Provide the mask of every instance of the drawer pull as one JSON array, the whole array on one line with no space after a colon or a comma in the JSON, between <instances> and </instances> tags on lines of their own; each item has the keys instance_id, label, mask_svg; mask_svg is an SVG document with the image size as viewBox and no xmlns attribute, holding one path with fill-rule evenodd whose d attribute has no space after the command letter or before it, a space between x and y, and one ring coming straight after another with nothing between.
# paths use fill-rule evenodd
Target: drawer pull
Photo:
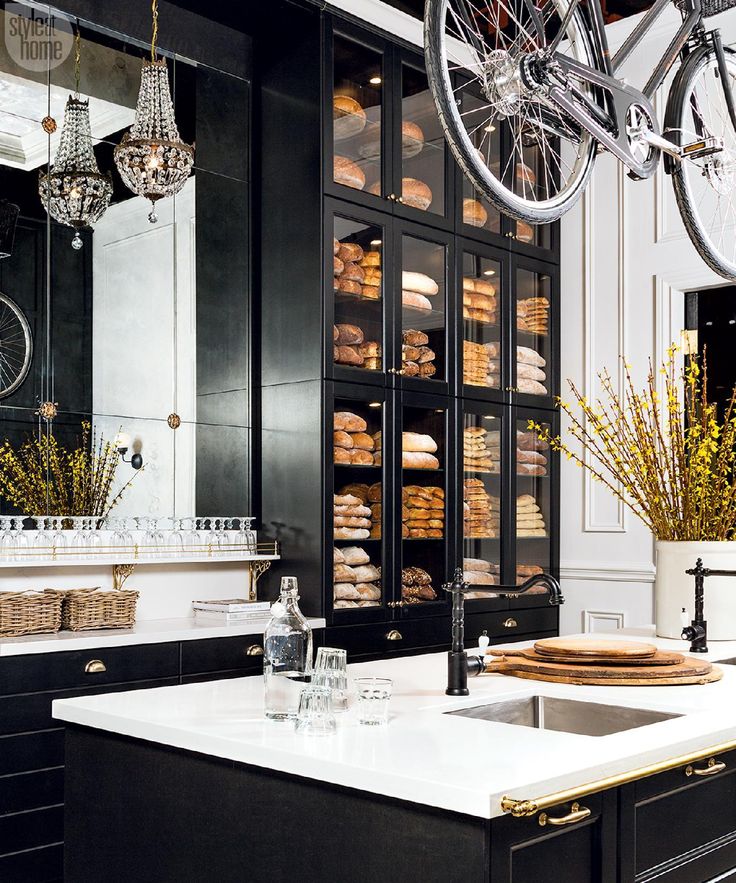
<instances>
[{"instance_id":1,"label":"drawer pull","mask_svg":"<svg viewBox=\"0 0 736 883\"><path fill-rule=\"evenodd\" d=\"M551 817L546 813L541 813L538 820L540 826L544 826L548 825L555 826L565 826L574 824L588 818L591 814L591 809L581 806L576 802L572 804L570 813L561 817Z\"/></svg>"},{"instance_id":2,"label":"drawer pull","mask_svg":"<svg viewBox=\"0 0 736 883\"><path fill-rule=\"evenodd\" d=\"M386 640L393 641L398 641L403 640L403 636L397 629L392 629L385 636Z\"/></svg>"},{"instance_id":3,"label":"drawer pull","mask_svg":"<svg viewBox=\"0 0 736 883\"><path fill-rule=\"evenodd\" d=\"M96 673L103 673L107 671L106 666L101 660L97 659L93 659L86 664L84 668L85 673L93 674Z\"/></svg>"},{"instance_id":4,"label":"drawer pull","mask_svg":"<svg viewBox=\"0 0 736 883\"><path fill-rule=\"evenodd\" d=\"M503 626L506 628L514 628L518 627L518 623L513 617L509 617L504 621Z\"/></svg>"},{"instance_id":5,"label":"drawer pull","mask_svg":"<svg viewBox=\"0 0 736 883\"><path fill-rule=\"evenodd\" d=\"M726 764L723 762L716 762L715 758L712 757L708 760L706 768L696 768L691 765L688 765L685 770L686 776L691 777L691 776L706 777L715 775L726 769Z\"/></svg>"},{"instance_id":6,"label":"drawer pull","mask_svg":"<svg viewBox=\"0 0 736 883\"><path fill-rule=\"evenodd\" d=\"M246 648L245 653L248 656L262 656L264 653L263 647L257 644L253 644Z\"/></svg>"}]
</instances>

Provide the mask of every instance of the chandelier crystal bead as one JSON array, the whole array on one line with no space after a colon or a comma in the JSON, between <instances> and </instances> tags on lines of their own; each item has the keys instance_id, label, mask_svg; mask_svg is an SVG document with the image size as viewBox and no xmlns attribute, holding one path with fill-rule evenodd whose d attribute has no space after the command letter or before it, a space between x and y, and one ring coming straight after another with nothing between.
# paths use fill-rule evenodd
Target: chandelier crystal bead
<instances>
[{"instance_id":1,"label":"chandelier crystal bead","mask_svg":"<svg viewBox=\"0 0 736 883\"><path fill-rule=\"evenodd\" d=\"M113 190L111 176L100 172L93 150L89 112L89 101L81 99L78 95L68 97L57 154L49 172L40 174L39 193L46 210L53 219L76 230L71 245L76 249L83 247L80 230L93 226L102 216L110 204Z\"/></svg>"},{"instance_id":2,"label":"chandelier crystal bead","mask_svg":"<svg viewBox=\"0 0 736 883\"><path fill-rule=\"evenodd\" d=\"M191 173L194 162L194 147L182 141L176 124L165 59L144 60L134 123L114 150L114 160L123 181L132 192L151 201L152 209L148 217L151 223L157 222L156 203L159 199L172 196L180 191Z\"/></svg>"}]
</instances>

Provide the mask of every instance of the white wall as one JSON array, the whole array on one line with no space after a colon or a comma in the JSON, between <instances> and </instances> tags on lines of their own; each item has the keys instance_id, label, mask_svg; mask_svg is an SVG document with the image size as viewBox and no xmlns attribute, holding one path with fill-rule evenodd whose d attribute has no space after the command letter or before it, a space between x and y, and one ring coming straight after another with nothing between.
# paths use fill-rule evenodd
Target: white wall
<instances>
[{"instance_id":1,"label":"white wall","mask_svg":"<svg viewBox=\"0 0 736 883\"><path fill-rule=\"evenodd\" d=\"M684 291L725 284L700 259L680 222L670 181L661 169L647 182L629 180L622 165L607 154L599 157L589 189L580 204L562 220L561 322L563 398L568 399L565 378L572 378L585 395L594 396L597 390L596 372L607 366L617 383L621 383L618 355L625 353L636 379L643 380L649 358L659 362L672 340L679 340L684 323ZM652 589L654 570L652 535L604 489L586 478L581 470L562 458L561 567L566 602L561 612L562 633L646 624L653 621ZM673 6L661 17L651 35L624 67L624 76L633 86L641 87L675 30L680 18ZM721 27L726 44L736 43L736 12L731 11L710 21ZM608 26L609 39L614 50L640 17ZM657 108L661 121L666 101L669 79L657 97Z\"/></svg>"}]
</instances>

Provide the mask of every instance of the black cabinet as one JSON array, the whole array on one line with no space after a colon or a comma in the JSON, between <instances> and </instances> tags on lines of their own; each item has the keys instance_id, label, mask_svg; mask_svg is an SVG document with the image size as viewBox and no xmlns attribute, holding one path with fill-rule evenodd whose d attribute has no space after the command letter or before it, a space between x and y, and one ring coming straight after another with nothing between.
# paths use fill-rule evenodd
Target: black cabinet
<instances>
[{"instance_id":1,"label":"black cabinet","mask_svg":"<svg viewBox=\"0 0 736 883\"><path fill-rule=\"evenodd\" d=\"M261 169L259 264L263 307L261 324L262 422L261 492L263 529L282 542L285 560L272 571L299 577L303 611L328 619L327 640L368 653L366 635L375 635L375 656L449 645L449 608L440 586L462 565L480 589L499 582L514 583L542 569L558 576L558 485L554 455L530 438L529 419L557 428L554 396L559 392L559 253L556 228L533 231L498 215L462 178L447 149L429 91L421 54L381 33L320 10L279 5L285 39L267 49L257 63L259 90L258 134ZM547 607L543 594L507 599L468 600L468 613ZM417 619L439 617L437 645L423 632L405 629L400 649L386 643L385 634ZM504 131L477 134L491 164L506 162L513 150ZM357 590L348 570L332 571L347 547L368 583ZM557 630L557 612L545 611L544 630L513 631L531 637ZM516 170L528 188L535 176L533 156ZM296 154L290 148L295 125L306 150ZM354 429L334 420L335 413L353 415ZM407 584L411 579L428 581L432 588ZM351 641L345 629L362 627Z\"/></svg>"}]
</instances>

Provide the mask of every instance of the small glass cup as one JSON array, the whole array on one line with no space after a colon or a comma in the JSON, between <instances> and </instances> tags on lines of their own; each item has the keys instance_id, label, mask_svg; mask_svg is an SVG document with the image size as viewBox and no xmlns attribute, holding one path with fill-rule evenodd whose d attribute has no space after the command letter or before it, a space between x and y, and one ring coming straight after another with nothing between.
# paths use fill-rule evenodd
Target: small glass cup
<instances>
[{"instance_id":1,"label":"small glass cup","mask_svg":"<svg viewBox=\"0 0 736 883\"><path fill-rule=\"evenodd\" d=\"M319 686L324 686L330 689L332 693L332 707L335 712L341 712L348 709L347 654L344 649L321 647L317 651L316 660L312 678L312 683Z\"/></svg>"},{"instance_id":2,"label":"small glass cup","mask_svg":"<svg viewBox=\"0 0 736 883\"><path fill-rule=\"evenodd\" d=\"M370 677L355 678L355 685L357 690L358 708L358 720L361 725L372 726L385 725L388 720L388 707L392 692L392 680L387 678Z\"/></svg>"},{"instance_id":3,"label":"small glass cup","mask_svg":"<svg viewBox=\"0 0 736 883\"><path fill-rule=\"evenodd\" d=\"M301 689L297 715L295 722L295 732L311 736L325 736L335 734L337 725L332 706L332 692L329 687L313 685Z\"/></svg>"}]
</instances>

